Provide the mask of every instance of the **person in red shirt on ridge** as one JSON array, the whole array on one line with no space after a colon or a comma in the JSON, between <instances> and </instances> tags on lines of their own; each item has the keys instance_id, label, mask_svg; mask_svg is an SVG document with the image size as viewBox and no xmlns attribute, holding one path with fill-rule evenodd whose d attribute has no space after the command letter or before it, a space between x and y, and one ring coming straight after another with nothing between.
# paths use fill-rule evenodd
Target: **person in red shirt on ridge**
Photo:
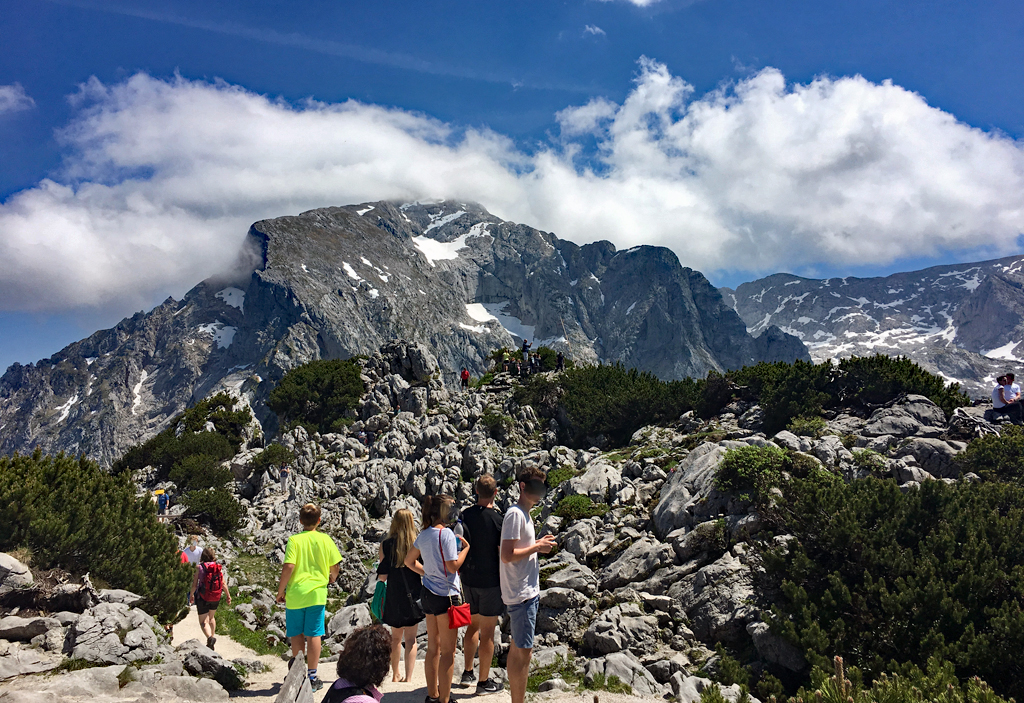
<instances>
[{"instance_id":1,"label":"person in red shirt on ridge","mask_svg":"<svg viewBox=\"0 0 1024 703\"><path fill-rule=\"evenodd\" d=\"M460 374L461 384L461 388L468 390L469 386L470 374L467 368L463 367Z\"/></svg>"}]
</instances>

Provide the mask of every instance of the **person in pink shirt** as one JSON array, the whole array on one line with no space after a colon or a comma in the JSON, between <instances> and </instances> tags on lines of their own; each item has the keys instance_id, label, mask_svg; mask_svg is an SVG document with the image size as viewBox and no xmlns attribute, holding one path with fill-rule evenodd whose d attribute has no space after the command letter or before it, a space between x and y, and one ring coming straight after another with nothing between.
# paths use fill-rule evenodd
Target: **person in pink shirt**
<instances>
[{"instance_id":1,"label":"person in pink shirt","mask_svg":"<svg viewBox=\"0 0 1024 703\"><path fill-rule=\"evenodd\" d=\"M392 636L383 625L378 624L357 629L347 638L337 661L337 679L324 697L323 703L379 703L383 695L378 689L390 669Z\"/></svg>"}]
</instances>

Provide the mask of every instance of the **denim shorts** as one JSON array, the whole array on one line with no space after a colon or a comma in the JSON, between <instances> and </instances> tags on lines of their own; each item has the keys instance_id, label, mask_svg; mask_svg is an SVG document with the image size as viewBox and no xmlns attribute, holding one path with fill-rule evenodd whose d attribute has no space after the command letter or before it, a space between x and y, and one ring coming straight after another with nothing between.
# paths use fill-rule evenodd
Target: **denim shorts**
<instances>
[{"instance_id":1,"label":"denim shorts","mask_svg":"<svg viewBox=\"0 0 1024 703\"><path fill-rule=\"evenodd\" d=\"M507 610L510 617L512 639L515 645L521 649L532 649L534 645L534 638L539 602L539 595L521 603L507 606Z\"/></svg>"},{"instance_id":2,"label":"denim shorts","mask_svg":"<svg viewBox=\"0 0 1024 703\"><path fill-rule=\"evenodd\" d=\"M301 635L309 637L322 637L325 633L325 606L321 605L297 609L286 609L286 636L289 638Z\"/></svg>"}]
</instances>

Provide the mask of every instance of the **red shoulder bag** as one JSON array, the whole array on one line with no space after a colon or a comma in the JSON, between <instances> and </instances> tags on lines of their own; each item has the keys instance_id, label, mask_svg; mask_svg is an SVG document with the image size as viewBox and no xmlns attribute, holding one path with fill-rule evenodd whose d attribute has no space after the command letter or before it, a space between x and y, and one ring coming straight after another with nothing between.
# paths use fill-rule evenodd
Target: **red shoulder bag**
<instances>
[{"instance_id":1,"label":"red shoulder bag","mask_svg":"<svg viewBox=\"0 0 1024 703\"><path fill-rule=\"evenodd\" d=\"M470 606L465 600L464 594L460 596L460 603L456 604L454 601L455 596L448 595L451 603L448 612L448 619L449 629L457 629L464 626L468 626L471 621L471 615ZM442 565L446 578L446 583L448 577L441 540L441 532L446 528L442 528L439 532L439 549L441 556ZM459 582L461 593L461 579Z\"/></svg>"}]
</instances>

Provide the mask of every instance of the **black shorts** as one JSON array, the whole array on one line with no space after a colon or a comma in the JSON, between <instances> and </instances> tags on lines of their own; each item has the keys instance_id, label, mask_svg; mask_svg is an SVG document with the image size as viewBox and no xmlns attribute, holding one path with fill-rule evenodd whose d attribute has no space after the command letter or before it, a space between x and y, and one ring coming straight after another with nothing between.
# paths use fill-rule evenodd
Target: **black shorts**
<instances>
[{"instance_id":1,"label":"black shorts","mask_svg":"<svg viewBox=\"0 0 1024 703\"><path fill-rule=\"evenodd\" d=\"M442 615L446 615L450 606L461 604L461 598L458 596L449 597L436 595L424 586L421 592L421 597L422 609L425 614L435 616Z\"/></svg>"},{"instance_id":2,"label":"black shorts","mask_svg":"<svg viewBox=\"0 0 1024 703\"><path fill-rule=\"evenodd\" d=\"M479 588L464 586L466 598L470 605L471 613L485 617L499 617L504 614L505 608L502 598L500 586Z\"/></svg>"},{"instance_id":3,"label":"black shorts","mask_svg":"<svg viewBox=\"0 0 1024 703\"><path fill-rule=\"evenodd\" d=\"M218 607L220 601L210 602L196 596L195 602L197 610L197 613L201 615L213 610L215 611Z\"/></svg>"}]
</instances>

